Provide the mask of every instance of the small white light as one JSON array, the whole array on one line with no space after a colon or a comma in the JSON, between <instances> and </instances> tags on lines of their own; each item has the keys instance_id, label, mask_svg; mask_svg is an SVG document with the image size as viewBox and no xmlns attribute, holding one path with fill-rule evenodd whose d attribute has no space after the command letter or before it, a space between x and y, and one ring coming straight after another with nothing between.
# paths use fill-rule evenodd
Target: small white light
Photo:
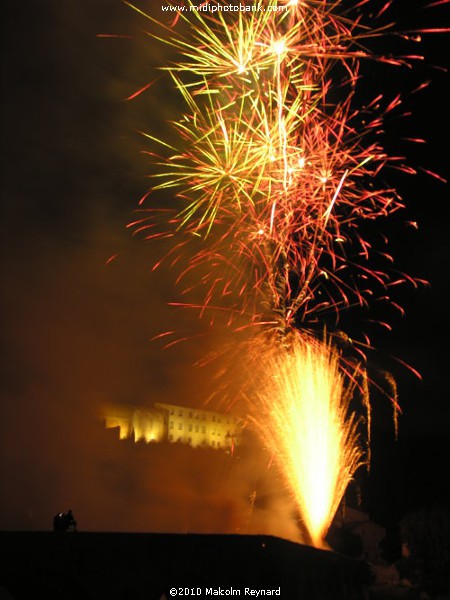
<instances>
[{"instance_id":1,"label":"small white light","mask_svg":"<svg viewBox=\"0 0 450 600\"><path fill-rule=\"evenodd\" d=\"M284 40L282 39L279 40L273 43L273 51L279 56L284 52L286 51L286 45Z\"/></svg>"}]
</instances>

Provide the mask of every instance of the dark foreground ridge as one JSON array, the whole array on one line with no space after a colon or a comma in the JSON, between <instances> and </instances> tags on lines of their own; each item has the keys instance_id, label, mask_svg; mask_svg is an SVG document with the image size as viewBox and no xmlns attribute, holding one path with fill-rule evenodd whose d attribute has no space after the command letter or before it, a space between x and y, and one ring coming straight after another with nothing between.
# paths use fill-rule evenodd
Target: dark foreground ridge
<instances>
[{"instance_id":1,"label":"dark foreground ridge","mask_svg":"<svg viewBox=\"0 0 450 600\"><path fill-rule=\"evenodd\" d=\"M263 598L270 597L288 600L364 600L369 576L368 568L365 563L344 558L334 553L315 549L270 536L173 534L22 532L1 532L0 537L0 599L29 600L33 598L68 600L155 600L177 598L201 600L218 597Z\"/></svg>"}]
</instances>

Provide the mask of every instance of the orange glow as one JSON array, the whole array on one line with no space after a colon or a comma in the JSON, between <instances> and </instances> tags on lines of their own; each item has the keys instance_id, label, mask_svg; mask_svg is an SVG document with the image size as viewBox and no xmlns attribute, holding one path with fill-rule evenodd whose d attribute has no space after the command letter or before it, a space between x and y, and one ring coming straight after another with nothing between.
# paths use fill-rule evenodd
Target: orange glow
<instances>
[{"instance_id":1,"label":"orange glow","mask_svg":"<svg viewBox=\"0 0 450 600\"><path fill-rule=\"evenodd\" d=\"M292 332L285 341L264 338L263 345L258 347L259 362L264 364L265 374L257 383L255 395L251 402L252 410L252 420L264 444L272 454L291 493L313 545L317 547L323 547L324 538L346 489L356 470L363 463L363 451L359 443L357 430L358 422L354 415L349 415L349 402L353 392L353 385L346 387L343 374L340 369L338 354L325 343L306 339L296 332Z\"/></svg>"}]
</instances>

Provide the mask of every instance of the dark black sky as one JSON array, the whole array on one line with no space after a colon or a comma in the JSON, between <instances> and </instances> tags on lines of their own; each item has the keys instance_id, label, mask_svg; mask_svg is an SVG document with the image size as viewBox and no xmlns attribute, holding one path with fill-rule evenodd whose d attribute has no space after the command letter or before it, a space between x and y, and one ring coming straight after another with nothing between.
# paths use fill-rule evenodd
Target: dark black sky
<instances>
[{"instance_id":1,"label":"dark black sky","mask_svg":"<svg viewBox=\"0 0 450 600\"><path fill-rule=\"evenodd\" d=\"M194 358L210 348L211 341L201 341L185 349L164 353L148 340L164 329L193 330L192 316L166 308L166 303L177 295L168 273L149 274L154 249L130 238L125 226L146 188L147 159L139 152L145 145L137 130L160 131L176 110L176 101L161 82L130 103L124 99L156 77L154 67L165 62L163 51L142 32L149 25L121 3L113 0L6 1L4 11L2 210L2 430L1 465L3 481L35 464L43 468L42 485L50 487L59 463L45 470L47 457L57 451L68 422L75 423L71 436L93 416L101 399L141 403L170 399L185 404L202 402L201 379L189 369ZM375 336L380 351L373 358L375 368L391 370L398 380L403 417L400 422L400 470L421 443L429 449L435 443L433 473L439 474L449 428L448 351L449 218L448 187L424 174L407 178L391 174L408 206L403 218L386 225L400 269L430 281L431 286L399 293L408 315L393 322L394 330ZM413 115L406 121L388 123L387 143L397 152L407 153L411 164L434 170L448 178L448 75L431 66L448 67L448 35L424 36L422 45L413 48L427 59L411 73L402 74L388 67L383 73L378 67L368 74L368 85L394 94L399 87L405 93L427 79L433 80L427 91L405 98L405 109ZM423 11L418 2L397 2L396 18L402 28L443 26L444 9ZM29 485L29 494L39 496L39 477L16 479L7 490L15 496ZM392 435L392 425L382 405L377 427L380 440ZM396 356L415 367L424 378L421 383L389 357ZM427 145L418 147L397 140L400 135L427 138ZM10 527L10 518L1 508L0 527ZM158 17L160 5L141 3ZM419 222L418 232L404 225L407 220ZM97 34L122 34L123 38L98 38ZM119 252L121 257L106 267L107 258ZM405 472L405 492L411 485L409 472ZM22 525L19 509L13 525ZM79 445L66 446L66 457ZM390 458L380 451L380 463ZM35 444L22 442L31 435ZM397 41L386 41L395 50ZM428 468L422 465L421 478Z\"/></svg>"}]
</instances>

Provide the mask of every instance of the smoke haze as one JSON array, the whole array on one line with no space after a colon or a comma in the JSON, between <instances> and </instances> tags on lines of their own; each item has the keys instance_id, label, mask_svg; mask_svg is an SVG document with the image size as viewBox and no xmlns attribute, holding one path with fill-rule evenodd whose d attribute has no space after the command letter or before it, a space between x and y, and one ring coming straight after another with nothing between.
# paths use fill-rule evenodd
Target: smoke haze
<instances>
[{"instance_id":1,"label":"smoke haze","mask_svg":"<svg viewBox=\"0 0 450 600\"><path fill-rule=\"evenodd\" d=\"M162 83L131 102L123 100L156 77L153 66L164 62L158 45L151 46L143 31L146 23L121 3L102 0L66 1L48 0L7 5L6 117L8 153L2 235L3 395L0 424L0 529L51 529L53 514L72 508L81 530L272 533L294 538L298 535L292 508L271 468L267 471L268 459L247 448L240 457L168 444L149 445L118 441L113 432L104 431L98 411L104 401L149 405L159 401L201 407L210 392L203 385L204 375L191 365L214 348L196 314L167 307L167 302L177 299L172 273L150 272L154 261L165 249L133 240L125 228L140 197L147 191L147 160L138 152L146 147L137 130L155 131L174 114L174 100ZM167 330L197 338L167 351L150 339ZM120 34L122 38L98 38L97 34ZM108 257L118 254L107 266Z\"/></svg>"},{"instance_id":2,"label":"smoke haze","mask_svg":"<svg viewBox=\"0 0 450 600\"><path fill-rule=\"evenodd\" d=\"M29 0L7 3L5 10L5 160L2 211L2 400L0 408L0 529L51 529L53 514L72 508L81 530L267 533L298 540L294 511L267 457L254 448L245 448L235 458L218 452L178 446L121 443L99 423L99 407L105 401L149 406L158 401L201 407L210 394L204 373L191 366L223 341L204 335L207 326L190 312L167 307L167 302L179 300L173 282L173 273L162 270L151 273L152 263L165 249L133 239L126 228L138 201L148 190L148 160L139 150L149 150L138 130L160 134L163 124L177 113L177 101L166 83L159 81L130 103L124 100L157 77L154 67L165 63L161 48L144 34L145 21L121 3L109 0ZM423 428L424 417L432 429L437 422L448 432L448 404L443 390L447 357L434 342L446 316L447 294L441 267L448 255L447 220L439 215L439 224L430 209L424 223L428 226L427 253L413 243L402 250L421 267L427 279L435 278L433 302L421 297L415 317L400 326L400 338L392 352L418 367L429 387L418 390L416 381L409 396L419 395L416 429ZM197 336L168 350L150 340L163 331L179 331L181 336ZM415 181L416 212L437 189ZM427 126L444 135L438 111L427 111ZM146 1L156 17L161 18L160 5ZM95 37L101 34L119 34L120 38ZM109 256L120 255L106 266Z\"/></svg>"}]
</instances>

